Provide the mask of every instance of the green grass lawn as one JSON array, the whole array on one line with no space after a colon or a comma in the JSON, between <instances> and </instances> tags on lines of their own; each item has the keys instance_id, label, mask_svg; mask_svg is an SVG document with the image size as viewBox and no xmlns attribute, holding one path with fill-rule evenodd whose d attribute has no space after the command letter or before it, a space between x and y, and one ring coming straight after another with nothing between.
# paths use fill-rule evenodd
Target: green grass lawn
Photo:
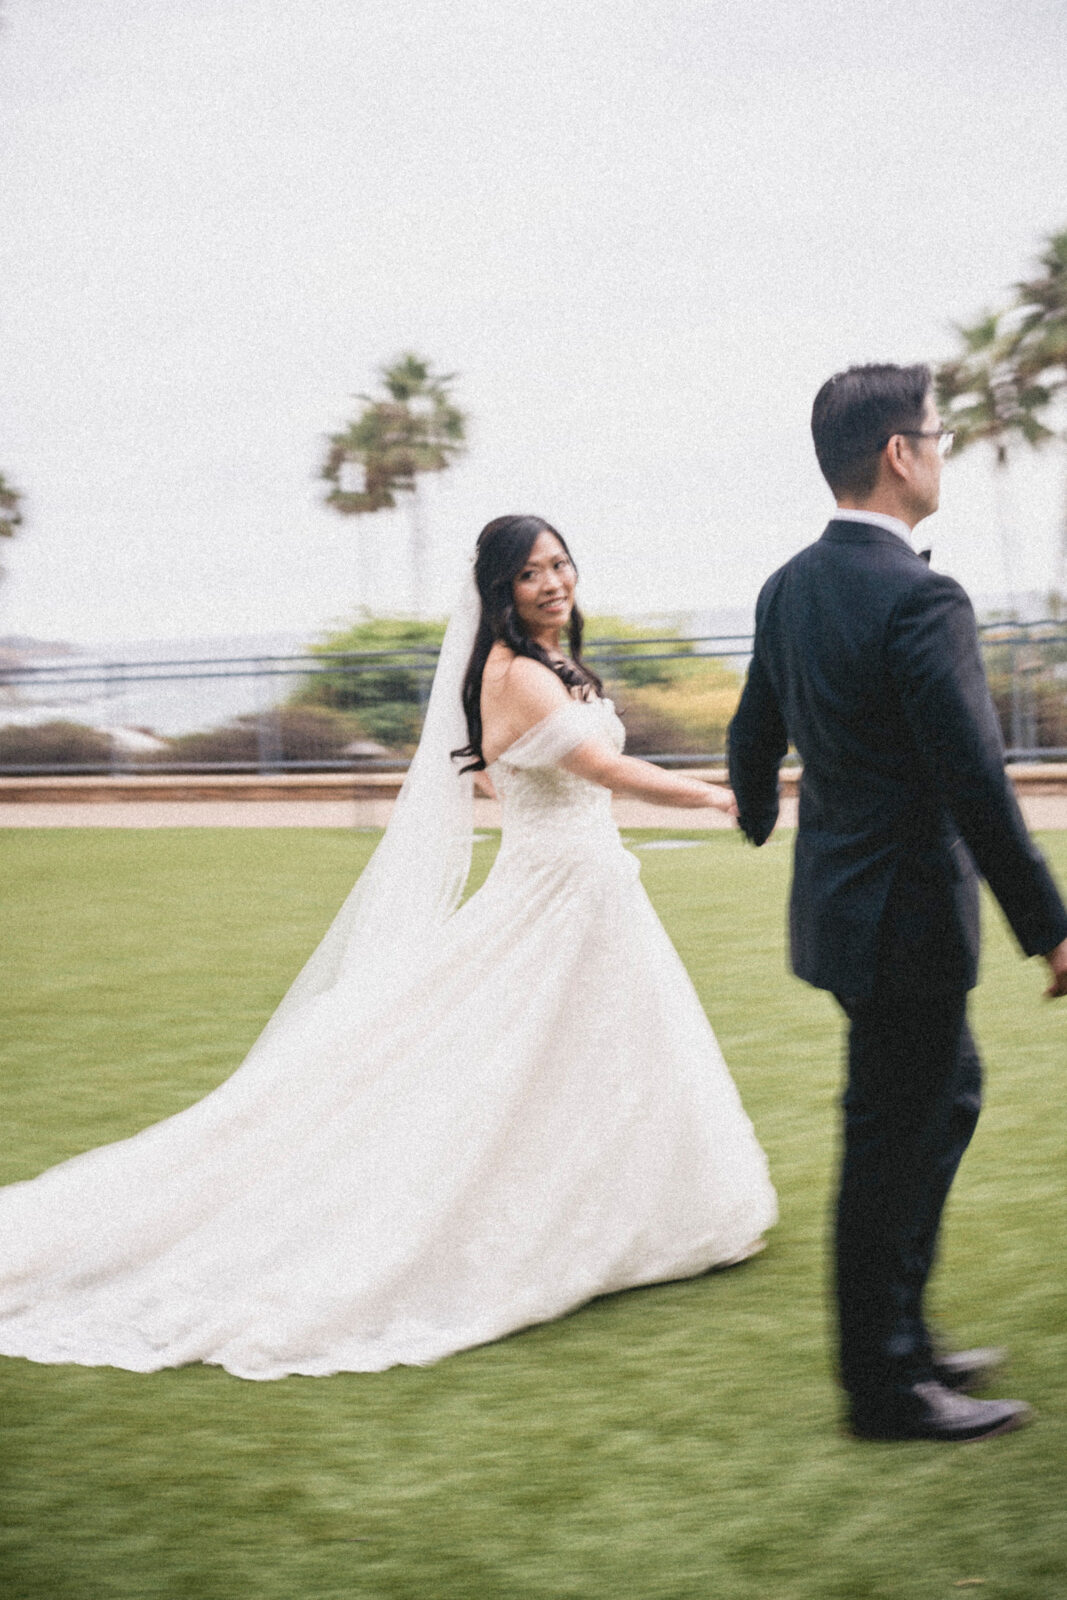
<instances>
[{"instance_id":1,"label":"green grass lawn","mask_svg":"<svg viewBox=\"0 0 1067 1600\"><path fill-rule=\"evenodd\" d=\"M753 853L732 834L713 834L689 849L641 851L644 880L697 984L772 1163L783 1214L764 1255L731 1272L606 1298L563 1320L426 1368L254 1384L202 1366L148 1375L0 1360L0 1596L7 1600L336 1600L376 1596L420 1600L602 1600L925 1600L972 1590L986 1600L1063 1600L1067 1595L1067 1309L1063 1255L1067 1007L1041 1004L1042 971L1018 959L994 910L987 910L984 980L973 1009L988 1071L988 1108L951 1200L935 1308L958 1340L1009 1344L1013 1368L999 1391L1028 1398L1040 1421L1018 1435L970 1446L862 1444L840 1434L827 1333L826 1227L835 1138L841 1038L832 1002L786 976L782 936L789 853L785 838ZM338 831L11 830L0 835L4 1123L0 1178L10 1181L186 1106L235 1067L367 857L374 839ZM1051 836L1045 844L1067 882L1067 835ZM477 872L484 873L494 846L476 847Z\"/></svg>"}]
</instances>

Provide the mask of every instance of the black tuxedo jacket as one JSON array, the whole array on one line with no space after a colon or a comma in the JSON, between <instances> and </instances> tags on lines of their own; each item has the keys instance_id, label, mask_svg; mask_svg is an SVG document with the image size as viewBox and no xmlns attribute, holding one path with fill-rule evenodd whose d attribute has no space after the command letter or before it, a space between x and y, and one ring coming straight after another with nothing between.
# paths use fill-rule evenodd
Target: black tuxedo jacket
<instances>
[{"instance_id":1,"label":"black tuxedo jacket","mask_svg":"<svg viewBox=\"0 0 1067 1600\"><path fill-rule=\"evenodd\" d=\"M792 963L798 977L847 998L863 998L879 976L919 989L968 988L976 982L979 939L976 862L1026 954L1045 954L1067 936L1067 911L1042 856L1029 838L1004 768L1002 741L980 659L974 613L958 583L936 573L896 534L873 525L840 519L768 580L758 598L753 659L729 736L730 775L744 832L756 845L764 843L778 819L778 767L791 741L803 761L790 916Z\"/></svg>"}]
</instances>

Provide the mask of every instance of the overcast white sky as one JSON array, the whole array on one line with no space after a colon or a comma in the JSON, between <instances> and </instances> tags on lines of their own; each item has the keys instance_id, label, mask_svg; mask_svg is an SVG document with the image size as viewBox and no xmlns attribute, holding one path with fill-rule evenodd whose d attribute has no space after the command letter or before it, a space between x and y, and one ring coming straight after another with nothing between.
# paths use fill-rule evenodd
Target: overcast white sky
<instances>
[{"instance_id":1,"label":"overcast white sky","mask_svg":"<svg viewBox=\"0 0 1067 1600\"><path fill-rule=\"evenodd\" d=\"M1067 7L1051 0L883 0L852 4L816 0L436 0L3 0L0 34L0 468L27 494L27 529L6 549L0 632L91 640L317 629L360 603L355 523L321 508L315 475L325 433L340 426L379 365L410 346L459 376L455 395L471 415L469 456L430 491L435 607L447 607L459 561L485 520L506 510L535 510L557 522L579 556L586 609L638 611L749 605L766 573L820 531L830 502L811 455L807 421L813 392L830 372L857 359L937 359L952 350L951 324L997 302L1067 215ZM937 564L981 596L1004 588L988 469L976 454L946 472L942 510L928 526ZM1065 463L1051 456L1014 471L1009 507L1020 587L1050 584ZM408 590L405 522L400 514L374 520L378 605L403 606Z\"/></svg>"}]
</instances>

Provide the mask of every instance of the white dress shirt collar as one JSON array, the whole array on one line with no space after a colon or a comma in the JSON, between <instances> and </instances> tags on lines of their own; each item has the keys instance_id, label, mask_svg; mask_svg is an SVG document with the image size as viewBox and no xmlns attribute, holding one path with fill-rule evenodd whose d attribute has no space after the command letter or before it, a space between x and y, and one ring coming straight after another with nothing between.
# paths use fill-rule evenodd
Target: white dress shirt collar
<instances>
[{"instance_id":1,"label":"white dress shirt collar","mask_svg":"<svg viewBox=\"0 0 1067 1600\"><path fill-rule=\"evenodd\" d=\"M912 530L904 521L887 514L871 511L838 507L833 514L833 520L846 520L864 523L883 528L895 534L912 548L916 548Z\"/></svg>"}]
</instances>

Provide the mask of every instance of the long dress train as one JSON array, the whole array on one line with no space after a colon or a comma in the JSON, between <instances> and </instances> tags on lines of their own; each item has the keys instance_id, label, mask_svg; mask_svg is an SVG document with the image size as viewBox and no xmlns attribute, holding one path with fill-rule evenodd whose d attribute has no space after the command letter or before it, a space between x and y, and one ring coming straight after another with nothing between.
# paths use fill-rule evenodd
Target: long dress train
<instances>
[{"instance_id":1,"label":"long dress train","mask_svg":"<svg viewBox=\"0 0 1067 1600\"><path fill-rule=\"evenodd\" d=\"M343 981L282 1008L233 1077L185 1112L0 1191L0 1352L40 1361L111 1365L141 1372L202 1360L252 1380L426 1363L564 1313L605 1291L692 1275L742 1255L777 1215L766 1163L690 980L638 881L637 859L622 847L606 790L560 768L561 757L590 736L623 741L610 701L572 702L530 730L490 768L503 805L502 847L484 886L423 941L384 987Z\"/></svg>"}]
</instances>

